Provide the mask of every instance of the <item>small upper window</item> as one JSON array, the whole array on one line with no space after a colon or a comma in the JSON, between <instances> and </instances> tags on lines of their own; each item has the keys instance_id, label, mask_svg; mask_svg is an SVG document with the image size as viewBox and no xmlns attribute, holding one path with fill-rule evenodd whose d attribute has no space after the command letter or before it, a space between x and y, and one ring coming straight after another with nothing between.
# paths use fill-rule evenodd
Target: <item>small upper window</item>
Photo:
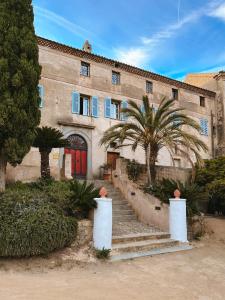
<instances>
[{"instance_id":1,"label":"small upper window","mask_svg":"<svg viewBox=\"0 0 225 300\"><path fill-rule=\"evenodd\" d=\"M90 75L90 64L89 64L85 62L81 62L81 65L80 74L84 76L89 77Z\"/></svg>"},{"instance_id":2,"label":"small upper window","mask_svg":"<svg viewBox=\"0 0 225 300\"><path fill-rule=\"evenodd\" d=\"M146 93L152 93L153 91L153 83L150 81L146 81Z\"/></svg>"},{"instance_id":3,"label":"small upper window","mask_svg":"<svg viewBox=\"0 0 225 300\"><path fill-rule=\"evenodd\" d=\"M200 97L200 105L201 107L205 107L205 97L201 96Z\"/></svg>"},{"instance_id":4,"label":"small upper window","mask_svg":"<svg viewBox=\"0 0 225 300\"><path fill-rule=\"evenodd\" d=\"M172 88L172 99L174 100L178 100L178 89Z\"/></svg>"},{"instance_id":5,"label":"small upper window","mask_svg":"<svg viewBox=\"0 0 225 300\"><path fill-rule=\"evenodd\" d=\"M117 85L121 84L120 83L120 73L112 71L112 84Z\"/></svg>"}]
</instances>

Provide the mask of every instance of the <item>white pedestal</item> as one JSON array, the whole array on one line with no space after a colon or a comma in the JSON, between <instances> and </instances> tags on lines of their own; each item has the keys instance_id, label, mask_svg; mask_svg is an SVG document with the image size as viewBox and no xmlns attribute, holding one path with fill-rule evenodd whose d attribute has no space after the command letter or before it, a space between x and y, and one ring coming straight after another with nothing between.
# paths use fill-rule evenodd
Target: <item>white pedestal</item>
<instances>
[{"instance_id":1,"label":"white pedestal","mask_svg":"<svg viewBox=\"0 0 225 300\"><path fill-rule=\"evenodd\" d=\"M94 221L93 236L94 246L95 248L100 250L105 249L111 249L112 247L112 199L106 198L95 198L95 199L97 203L97 207L94 211Z\"/></svg>"},{"instance_id":2,"label":"white pedestal","mask_svg":"<svg viewBox=\"0 0 225 300\"><path fill-rule=\"evenodd\" d=\"M65 178L68 179L72 179L71 170L71 154L65 154Z\"/></svg>"},{"instance_id":3,"label":"white pedestal","mask_svg":"<svg viewBox=\"0 0 225 300\"><path fill-rule=\"evenodd\" d=\"M188 242L187 239L187 229L186 210L186 199L169 199L170 203L169 214L169 222L171 238L178 241L184 242Z\"/></svg>"}]
</instances>

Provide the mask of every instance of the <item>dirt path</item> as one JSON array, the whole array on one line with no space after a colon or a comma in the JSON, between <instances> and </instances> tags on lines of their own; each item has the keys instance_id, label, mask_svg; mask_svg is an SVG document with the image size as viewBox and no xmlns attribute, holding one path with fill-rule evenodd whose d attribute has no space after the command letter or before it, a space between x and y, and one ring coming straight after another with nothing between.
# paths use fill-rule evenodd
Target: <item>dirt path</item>
<instances>
[{"instance_id":1,"label":"dirt path","mask_svg":"<svg viewBox=\"0 0 225 300\"><path fill-rule=\"evenodd\" d=\"M19 271L11 267L9 271L0 270L0 299L3 300L57 300L90 300L127 300L138 299L142 300L169 299L185 299L190 300L194 299L207 300L225 299L225 245L223 242L214 244L207 244L200 243L197 249L186 252L143 258L131 261L112 263L105 263L89 264L81 266L77 265L72 268L63 266L53 269L45 269L41 270L33 269L25 271Z\"/></svg>"}]
</instances>

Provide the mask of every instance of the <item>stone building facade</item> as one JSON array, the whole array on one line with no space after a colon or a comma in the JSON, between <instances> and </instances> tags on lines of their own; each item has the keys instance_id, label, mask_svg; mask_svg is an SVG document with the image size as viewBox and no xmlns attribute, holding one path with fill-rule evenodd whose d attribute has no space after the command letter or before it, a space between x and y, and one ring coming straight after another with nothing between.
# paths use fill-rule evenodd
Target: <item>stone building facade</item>
<instances>
[{"instance_id":1,"label":"stone building facade","mask_svg":"<svg viewBox=\"0 0 225 300\"><path fill-rule=\"evenodd\" d=\"M54 149L50 155L50 162L52 175L57 178L74 175L80 178L99 178L100 167L108 162L112 163L119 155L126 158L135 159L144 164L144 154L140 148L133 152L128 148L117 150L111 148L107 150L98 144L104 131L124 119L120 112L120 108L127 106L129 100L135 100L140 106L143 95L147 94L156 110L163 96L176 99L176 106L184 108L186 113L200 124L202 128L201 138L208 145L209 153L202 153L204 158L209 158L215 155L215 149L218 144L218 136L214 132L214 127L220 120L218 109L220 96L223 105L223 94L217 95L217 89L200 87L178 81L91 53L91 45L86 41L83 51L42 38L38 38L39 48L39 59L42 66L42 73L40 83L40 94L42 99L41 108L41 126L50 126L60 129L66 138L70 140L72 146L67 149ZM7 166L7 180L34 180L40 176L40 156L37 149L32 148L23 161L21 165L15 168ZM161 150L158 160L158 165L172 166L175 161L175 166L186 167L189 165L181 157L175 156L173 161L166 150Z\"/></svg>"},{"instance_id":2,"label":"stone building facade","mask_svg":"<svg viewBox=\"0 0 225 300\"><path fill-rule=\"evenodd\" d=\"M225 122L224 118L225 114L225 71L221 71L217 73L202 73L188 74L185 79L185 83L192 84L199 87L213 91L216 93L215 100L214 99L215 105L215 111L212 112L214 121L213 128L214 132L215 148L214 152L215 156L220 156L225 155Z\"/></svg>"}]
</instances>

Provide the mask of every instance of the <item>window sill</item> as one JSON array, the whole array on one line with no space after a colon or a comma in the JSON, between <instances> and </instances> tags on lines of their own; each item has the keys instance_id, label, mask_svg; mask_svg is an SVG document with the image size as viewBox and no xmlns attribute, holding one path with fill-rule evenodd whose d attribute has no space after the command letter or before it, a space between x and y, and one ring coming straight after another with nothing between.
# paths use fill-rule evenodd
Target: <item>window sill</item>
<instances>
[{"instance_id":1,"label":"window sill","mask_svg":"<svg viewBox=\"0 0 225 300\"><path fill-rule=\"evenodd\" d=\"M90 75L86 75L88 76L81 74L79 75L83 78L90 78Z\"/></svg>"}]
</instances>

